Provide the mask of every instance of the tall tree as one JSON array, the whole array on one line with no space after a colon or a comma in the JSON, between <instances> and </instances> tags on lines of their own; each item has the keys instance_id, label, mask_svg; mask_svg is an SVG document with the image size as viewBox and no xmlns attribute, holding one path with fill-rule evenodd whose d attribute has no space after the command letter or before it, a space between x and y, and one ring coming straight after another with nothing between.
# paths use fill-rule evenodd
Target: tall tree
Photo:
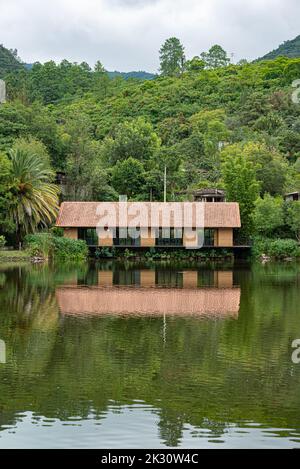
<instances>
[{"instance_id":1,"label":"tall tree","mask_svg":"<svg viewBox=\"0 0 300 469\"><path fill-rule=\"evenodd\" d=\"M203 61L204 61L207 68L214 69L220 67L226 66L229 64L230 60L227 56L227 54L225 50L219 45L215 45L210 48L208 52L205 52L201 53L201 57Z\"/></svg>"},{"instance_id":2,"label":"tall tree","mask_svg":"<svg viewBox=\"0 0 300 469\"><path fill-rule=\"evenodd\" d=\"M298 241L300 241L300 201L295 201L290 203L287 209L287 223L290 227Z\"/></svg>"},{"instance_id":3,"label":"tall tree","mask_svg":"<svg viewBox=\"0 0 300 469\"><path fill-rule=\"evenodd\" d=\"M175 37L171 37L165 41L160 50L160 71L163 76L177 76L181 74L184 69L185 61L185 57L184 48L179 39Z\"/></svg>"},{"instance_id":4,"label":"tall tree","mask_svg":"<svg viewBox=\"0 0 300 469\"><path fill-rule=\"evenodd\" d=\"M255 209L253 215L254 224L255 230L258 234L265 236L271 236L280 228L284 225L284 218L283 201L282 197L273 197L269 194L266 193L263 198L258 198L255 204Z\"/></svg>"},{"instance_id":5,"label":"tall tree","mask_svg":"<svg viewBox=\"0 0 300 469\"><path fill-rule=\"evenodd\" d=\"M234 201L240 203L240 208L242 224L242 232L245 236L249 236L253 231L253 223L252 214L254 210L255 204L259 194L259 184L256 179L256 169L254 164L247 158L243 154L238 145L232 145L225 148L222 152L222 162L221 169L228 201Z\"/></svg>"}]
</instances>

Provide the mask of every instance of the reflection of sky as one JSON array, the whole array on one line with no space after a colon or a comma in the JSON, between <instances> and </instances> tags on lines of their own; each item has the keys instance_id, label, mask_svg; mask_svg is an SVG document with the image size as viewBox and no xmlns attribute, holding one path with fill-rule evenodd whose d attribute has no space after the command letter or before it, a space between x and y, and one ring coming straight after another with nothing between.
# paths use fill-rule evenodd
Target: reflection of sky
<instances>
[{"instance_id":1,"label":"reflection of sky","mask_svg":"<svg viewBox=\"0 0 300 469\"><path fill-rule=\"evenodd\" d=\"M83 420L75 417L66 421L62 421L34 416L31 412L24 413L16 426L5 426L0 434L0 448L92 448L138 448L158 448L165 447L157 429L159 411L149 406L142 404L135 404L131 406L110 407L107 413L103 414L99 420L91 413L88 418ZM282 436L287 430L275 429L266 429L250 421L247 426L242 428L232 424L226 428L221 436L206 428L197 428L190 425L184 425L181 438L178 447L189 448L212 448L220 446L224 448L280 448L285 449L300 448L300 433L291 431L292 436L288 437Z\"/></svg>"}]
</instances>

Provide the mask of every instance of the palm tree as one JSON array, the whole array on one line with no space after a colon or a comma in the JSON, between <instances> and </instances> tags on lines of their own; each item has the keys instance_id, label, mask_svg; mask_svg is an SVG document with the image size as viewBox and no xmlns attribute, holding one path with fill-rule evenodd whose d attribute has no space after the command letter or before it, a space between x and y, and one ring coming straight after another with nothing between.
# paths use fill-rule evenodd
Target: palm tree
<instances>
[{"instance_id":1,"label":"palm tree","mask_svg":"<svg viewBox=\"0 0 300 469\"><path fill-rule=\"evenodd\" d=\"M50 167L48 161L43 157L22 149L14 149L10 151L11 170L13 182L12 194L13 194L10 206L10 215L16 226L17 241L20 245L22 235L35 231L39 226L44 227L49 226L56 218L58 211L58 196L59 190L57 186L52 183L54 176L54 172Z\"/></svg>"}]
</instances>

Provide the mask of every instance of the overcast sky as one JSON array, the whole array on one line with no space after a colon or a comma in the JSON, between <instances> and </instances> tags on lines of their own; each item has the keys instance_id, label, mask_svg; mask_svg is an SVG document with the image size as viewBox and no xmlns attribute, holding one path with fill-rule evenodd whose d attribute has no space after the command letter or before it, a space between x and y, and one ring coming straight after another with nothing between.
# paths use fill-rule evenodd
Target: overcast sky
<instances>
[{"instance_id":1,"label":"overcast sky","mask_svg":"<svg viewBox=\"0 0 300 469\"><path fill-rule=\"evenodd\" d=\"M234 52L234 60L256 58L275 48L284 40L291 39L300 34L300 0L108 0L0 0L0 43L9 48L17 48L23 61L28 62L66 59L79 62L86 61L92 65L99 59L107 69L124 71L137 70L157 71L159 65L158 50L165 39L171 36L177 36L185 46L186 54L188 58L198 55L215 43L221 44L230 54Z\"/></svg>"}]
</instances>

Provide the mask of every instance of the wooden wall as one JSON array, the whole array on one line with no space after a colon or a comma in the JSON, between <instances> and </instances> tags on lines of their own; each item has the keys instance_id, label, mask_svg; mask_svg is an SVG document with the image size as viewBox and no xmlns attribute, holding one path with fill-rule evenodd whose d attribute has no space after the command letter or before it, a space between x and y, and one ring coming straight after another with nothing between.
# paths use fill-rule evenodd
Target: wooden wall
<instances>
[{"instance_id":1,"label":"wooden wall","mask_svg":"<svg viewBox=\"0 0 300 469\"><path fill-rule=\"evenodd\" d=\"M76 228L65 228L64 231L64 237L71 239L78 239L78 229Z\"/></svg>"},{"instance_id":2,"label":"wooden wall","mask_svg":"<svg viewBox=\"0 0 300 469\"><path fill-rule=\"evenodd\" d=\"M233 245L233 229L231 228L220 228L217 230L217 234L215 237L215 246L222 247L232 247Z\"/></svg>"}]
</instances>

